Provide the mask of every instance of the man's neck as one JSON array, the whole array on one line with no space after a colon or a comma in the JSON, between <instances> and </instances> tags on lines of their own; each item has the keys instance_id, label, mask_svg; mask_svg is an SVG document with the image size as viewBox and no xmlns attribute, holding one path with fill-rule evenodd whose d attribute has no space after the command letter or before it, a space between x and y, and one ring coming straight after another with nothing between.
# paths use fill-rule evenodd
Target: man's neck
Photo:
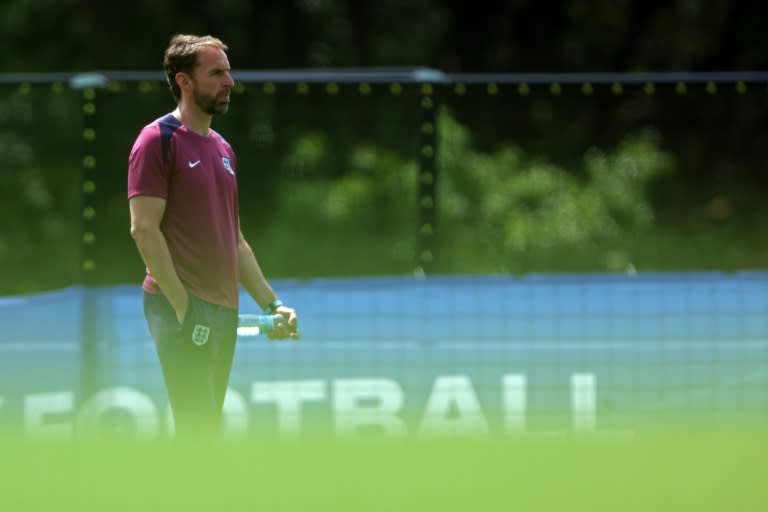
<instances>
[{"instance_id":1,"label":"man's neck","mask_svg":"<svg viewBox=\"0 0 768 512\"><path fill-rule=\"evenodd\" d=\"M178 104L177 108L173 111L173 115L185 126L190 130L203 136L208 136L212 117L211 115L204 113L194 106L185 105L183 102Z\"/></svg>"}]
</instances>

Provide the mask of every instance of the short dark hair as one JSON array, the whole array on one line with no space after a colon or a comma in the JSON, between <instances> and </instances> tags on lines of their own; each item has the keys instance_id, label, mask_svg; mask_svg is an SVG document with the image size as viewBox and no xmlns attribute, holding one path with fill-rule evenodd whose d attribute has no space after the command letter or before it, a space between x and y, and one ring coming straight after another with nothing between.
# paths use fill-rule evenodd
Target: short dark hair
<instances>
[{"instance_id":1,"label":"short dark hair","mask_svg":"<svg viewBox=\"0 0 768 512\"><path fill-rule=\"evenodd\" d=\"M180 72L190 73L197 64L197 57L199 52L203 47L212 46L227 52L228 47L219 39L209 35L202 36L183 34L176 34L171 39L168 47L165 51L163 64L169 87L177 103L181 100L181 91L175 79L176 74Z\"/></svg>"}]
</instances>

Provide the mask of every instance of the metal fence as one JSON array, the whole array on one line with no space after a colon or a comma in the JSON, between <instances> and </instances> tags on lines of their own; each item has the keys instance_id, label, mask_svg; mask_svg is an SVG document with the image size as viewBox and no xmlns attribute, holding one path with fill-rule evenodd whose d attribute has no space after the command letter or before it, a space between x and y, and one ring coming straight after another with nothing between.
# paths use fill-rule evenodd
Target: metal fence
<instances>
[{"instance_id":1,"label":"metal fence","mask_svg":"<svg viewBox=\"0 0 768 512\"><path fill-rule=\"evenodd\" d=\"M430 274L448 251L436 241L453 227L440 225L438 184L443 180L438 116L441 106L452 107L485 138L488 148L500 140L525 139L534 144L545 138L557 137L570 126L566 122L534 124L550 101L576 97L592 106L591 116L600 117L594 112L617 110L617 100L631 96L639 98L636 104L660 94L673 97L684 113L682 122L694 127L698 117L707 117L706 105L715 105L715 99L726 94L737 98L755 90L760 94L748 105L740 107L747 111L764 100L768 78L767 72L526 74L453 74L425 68L402 69L272 70L235 72L236 90L247 104L243 117L265 108L285 113L298 125L312 118L343 132L365 131L370 138L379 138L416 162L414 196L403 199L403 208L413 227L414 249L400 259L401 269ZM93 303L96 299L89 289L103 283L103 269L111 265L114 255L125 251L127 241L108 245L103 242L115 228L115 216L110 214L111 202L117 199L124 210L122 162L126 156L103 142L121 128L116 120L131 110L134 97L128 95L150 93L165 89L165 77L158 71L100 71L85 73L0 74L0 87L14 87L21 96L36 88L47 87L56 94L75 91L80 119L72 122L73 134L66 134L67 143L79 138L81 170L79 210L79 277L73 281L85 285L82 346L83 389L95 388L97 334ZM350 125L348 117L340 116L334 98L345 98L347 109L368 112ZM387 126L374 128L378 114L400 108L403 113ZM153 97L139 109L145 113L161 104ZM248 141L258 136L258 127L250 127L251 133L234 135ZM716 105L710 110L712 119L731 106ZM119 135L127 140L139 124L132 124ZM565 119L574 111L561 101ZM730 152L741 152L742 144L733 142ZM759 149L761 142L757 138L750 147ZM692 103L684 99L695 96L699 99ZM170 99L164 92L162 105ZM345 144L343 136L335 144ZM274 99L267 105L262 98ZM615 135L600 133L607 139ZM667 113L673 120L677 113Z\"/></svg>"}]
</instances>

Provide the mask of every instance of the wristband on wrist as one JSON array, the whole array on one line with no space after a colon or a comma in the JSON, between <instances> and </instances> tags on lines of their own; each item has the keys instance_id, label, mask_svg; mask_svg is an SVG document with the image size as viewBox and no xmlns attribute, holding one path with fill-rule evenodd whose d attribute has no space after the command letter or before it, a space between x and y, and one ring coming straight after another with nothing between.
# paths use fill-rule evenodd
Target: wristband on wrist
<instances>
[{"instance_id":1,"label":"wristband on wrist","mask_svg":"<svg viewBox=\"0 0 768 512\"><path fill-rule=\"evenodd\" d=\"M274 313L278 307L285 305L284 304L280 299L276 299L273 301L263 309L263 312L268 315L274 314Z\"/></svg>"}]
</instances>

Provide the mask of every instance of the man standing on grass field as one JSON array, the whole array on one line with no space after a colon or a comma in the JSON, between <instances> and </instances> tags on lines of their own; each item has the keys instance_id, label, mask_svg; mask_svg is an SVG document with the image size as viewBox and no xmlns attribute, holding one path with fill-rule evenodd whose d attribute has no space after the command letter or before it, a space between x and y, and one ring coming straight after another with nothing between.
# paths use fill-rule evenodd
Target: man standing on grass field
<instances>
[{"instance_id":1,"label":"man standing on grass field","mask_svg":"<svg viewBox=\"0 0 768 512\"><path fill-rule=\"evenodd\" d=\"M130 153L128 171L128 193L131 221L131 234L147 268L143 283L145 316L156 347L172 409L177 436L193 433L210 434L218 431L236 342L240 283L267 314L281 313L286 321L278 323L270 334L274 339L298 338L296 312L281 302L265 278L251 248L240 231L236 157L230 145L210 127L213 115L227 112L233 85L225 44L212 36L175 35L164 54L164 68L171 91L177 103L174 111L152 122L141 130Z\"/></svg>"}]
</instances>

